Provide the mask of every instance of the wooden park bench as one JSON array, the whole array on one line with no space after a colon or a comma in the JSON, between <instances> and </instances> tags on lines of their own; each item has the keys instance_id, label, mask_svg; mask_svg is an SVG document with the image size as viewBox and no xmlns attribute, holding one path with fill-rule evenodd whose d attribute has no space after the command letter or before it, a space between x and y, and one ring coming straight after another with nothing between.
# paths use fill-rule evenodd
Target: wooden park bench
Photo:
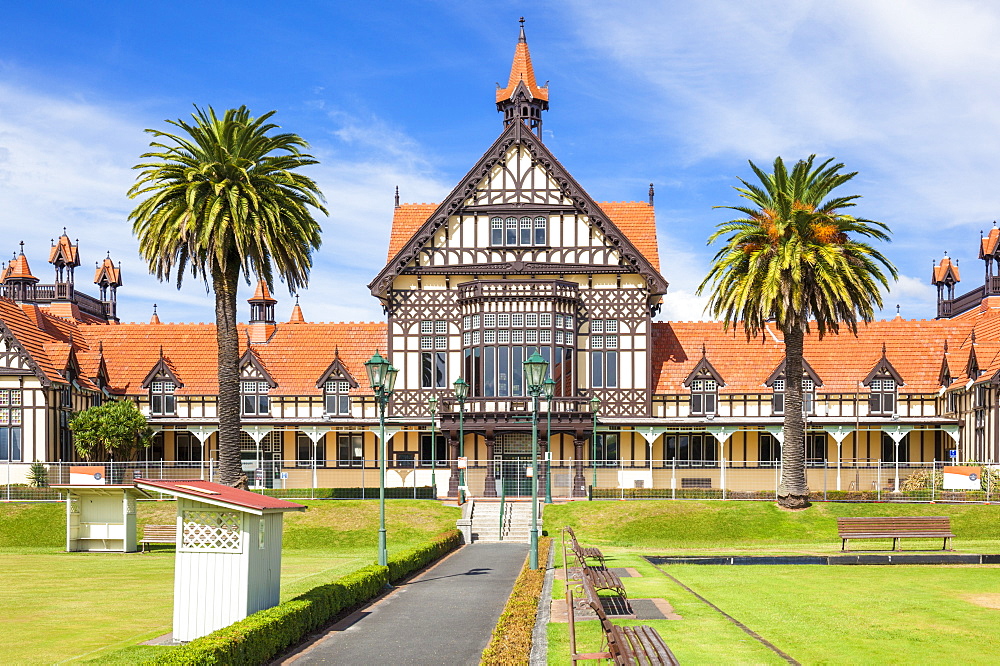
<instances>
[{"instance_id":1,"label":"wooden park bench","mask_svg":"<svg viewBox=\"0 0 1000 666\"><path fill-rule=\"evenodd\" d=\"M645 625L637 626L617 626L609 620L591 581L587 576L583 576L584 602L591 607L601 624L604 645L606 650L594 653L580 653L576 651L574 609L571 604L568 610L568 618L571 624L571 657L573 662L586 660L609 659L615 664L623 666L640 665L678 665L678 661L656 629ZM567 602L572 603L572 593L568 591Z\"/></svg>"},{"instance_id":2,"label":"wooden park bench","mask_svg":"<svg viewBox=\"0 0 1000 666\"><path fill-rule=\"evenodd\" d=\"M893 551L897 550L899 540L903 538L943 538L943 550L949 549L949 539L954 538L948 517L900 517L877 517L837 518L839 536L842 540L842 551L846 550L847 541L854 539L874 539L889 538L893 539Z\"/></svg>"},{"instance_id":3,"label":"wooden park bench","mask_svg":"<svg viewBox=\"0 0 1000 666\"><path fill-rule=\"evenodd\" d=\"M143 534L139 541L145 551L145 544L177 544L177 536L176 525L145 525L143 529Z\"/></svg>"},{"instance_id":4,"label":"wooden park bench","mask_svg":"<svg viewBox=\"0 0 1000 666\"><path fill-rule=\"evenodd\" d=\"M587 559L590 558L595 559L599 562L601 566L606 568L605 558L602 552L598 549L594 547L583 548L579 544L571 527L568 526L564 528L566 533L570 536L572 549L577 557L584 566Z\"/></svg>"}]
</instances>

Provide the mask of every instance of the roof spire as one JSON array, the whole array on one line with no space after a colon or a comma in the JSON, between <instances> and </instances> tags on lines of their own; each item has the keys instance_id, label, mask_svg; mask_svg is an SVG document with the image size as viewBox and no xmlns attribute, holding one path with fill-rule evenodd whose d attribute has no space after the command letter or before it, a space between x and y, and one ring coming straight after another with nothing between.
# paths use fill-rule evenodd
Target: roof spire
<instances>
[{"instance_id":1,"label":"roof spire","mask_svg":"<svg viewBox=\"0 0 1000 666\"><path fill-rule=\"evenodd\" d=\"M400 204L399 185L395 186L395 208L399 208Z\"/></svg>"},{"instance_id":2,"label":"roof spire","mask_svg":"<svg viewBox=\"0 0 1000 666\"><path fill-rule=\"evenodd\" d=\"M525 122L537 137L542 138L542 112L548 109L548 86L539 86L536 81L524 29L524 18L521 16L519 36L506 88L502 88L497 84L496 99L497 109L504 114L504 123L505 127L516 121Z\"/></svg>"},{"instance_id":3,"label":"roof spire","mask_svg":"<svg viewBox=\"0 0 1000 666\"><path fill-rule=\"evenodd\" d=\"M650 183L649 187L648 196L648 202L650 206L654 206L654 184Z\"/></svg>"},{"instance_id":4,"label":"roof spire","mask_svg":"<svg viewBox=\"0 0 1000 666\"><path fill-rule=\"evenodd\" d=\"M153 312L149 324L159 324L161 323L157 313L157 304L153 303Z\"/></svg>"}]
</instances>

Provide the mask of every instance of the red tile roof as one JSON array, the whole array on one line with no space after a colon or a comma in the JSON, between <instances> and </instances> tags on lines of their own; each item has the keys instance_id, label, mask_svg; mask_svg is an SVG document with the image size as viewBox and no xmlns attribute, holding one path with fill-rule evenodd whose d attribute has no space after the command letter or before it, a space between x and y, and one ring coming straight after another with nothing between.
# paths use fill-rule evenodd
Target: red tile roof
<instances>
[{"instance_id":1,"label":"red tile roof","mask_svg":"<svg viewBox=\"0 0 1000 666\"><path fill-rule=\"evenodd\" d=\"M637 250L659 271L659 263L654 208L646 202L604 202L598 204L619 230L635 245ZM403 204L395 208L390 238L387 261L391 261L395 256L414 235L438 207L436 203L421 203L417 204Z\"/></svg>"},{"instance_id":2,"label":"red tile roof","mask_svg":"<svg viewBox=\"0 0 1000 666\"><path fill-rule=\"evenodd\" d=\"M94 284L100 284L104 279L109 284L120 286L122 285L121 279L120 268L116 267L110 256L107 256L99 267L95 271Z\"/></svg>"},{"instance_id":3,"label":"red tile roof","mask_svg":"<svg viewBox=\"0 0 1000 666\"><path fill-rule=\"evenodd\" d=\"M949 272L951 273L954 281L959 283L960 275L958 265L952 261L950 257L944 256L938 265L933 268L931 284L936 285L945 282Z\"/></svg>"},{"instance_id":4,"label":"red tile roof","mask_svg":"<svg viewBox=\"0 0 1000 666\"><path fill-rule=\"evenodd\" d=\"M815 334L806 337L803 356L823 382L820 393L853 393L881 358L883 341L886 346L886 357L906 382L901 392L927 393L939 390L938 377L946 339L954 357L967 341L973 322L949 320L911 320L893 319L874 322L860 327L857 338L844 329L840 335L828 335L821 342ZM656 393L677 393L687 391L681 384L701 359L701 348L705 344L707 360L717 369L726 385L719 390L724 393L760 393L767 378L785 359L781 333L772 328L762 335L748 341L740 328L725 331L721 323L701 322L658 323L653 324L653 377Z\"/></svg>"},{"instance_id":5,"label":"red tile roof","mask_svg":"<svg viewBox=\"0 0 1000 666\"><path fill-rule=\"evenodd\" d=\"M38 278L32 275L28 262L23 252L11 261L5 272L4 280L12 278L28 279L37 282Z\"/></svg>"},{"instance_id":6,"label":"red tile roof","mask_svg":"<svg viewBox=\"0 0 1000 666\"><path fill-rule=\"evenodd\" d=\"M519 82L523 81L533 98L548 101L548 86L542 87L537 85L528 47L522 28L521 37L516 47L508 82L506 88L498 88L496 92L496 102L504 101L511 98Z\"/></svg>"},{"instance_id":7,"label":"red tile roof","mask_svg":"<svg viewBox=\"0 0 1000 666\"><path fill-rule=\"evenodd\" d=\"M994 226L986 237L981 239L981 246L979 258L983 258L995 253L1000 242L1000 228Z\"/></svg>"},{"instance_id":8,"label":"red tile roof","mask_svg":"<svg viewBox=\"0 0 1000 666\"><path fill-rule=\"evenodd\" d=\"M49 263L54 263L61 252L63 259L67 265L75 266L79 266L80 262L78 254L78 246L74 245L65 233L50 248Z\"/></svg>"},{"instance_id":9,"label":"red tile roof","mask_svg":"<svg viewBox=\"0 0 1000 666\"><path fill-rule=\"evenodd\" d=\"M257 513L269 511L301 511L308 508L302 505L225 485L199 479L181 480L158 480L135 478L135 486L141 490L161 492L193 500L248 509Z\"/></svg>"},{"instance_id":10,"label":"red tile roof","mask_svg":"<svg viewBox=\"0 0 1000 666\"><path fill-rule=\"evenodd\" d=\"M262 279L258 281L255 292L248 302L261 301L267 302L273 304L277 302L271 295L265 281Z\"/></svg>"}]
</instances>

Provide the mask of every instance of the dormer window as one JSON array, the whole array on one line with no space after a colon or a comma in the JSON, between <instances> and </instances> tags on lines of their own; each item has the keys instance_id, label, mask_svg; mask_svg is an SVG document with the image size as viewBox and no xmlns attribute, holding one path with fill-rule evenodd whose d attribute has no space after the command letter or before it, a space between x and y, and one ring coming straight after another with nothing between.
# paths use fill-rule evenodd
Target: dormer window
<instances>
[{"instance_id":1,"label":"dormer window","mask_svg":"<svg viewBox=\"0 0 1000 666\"><path fill-rule=\"evenodd\" d=\"M716 413L718 397L718 383L713 379L696 379L691 381L691 414L714 414Z\"/></svg>"},{"instance_id":2,"label":"dormer window","mask_svg":"<svg viewBox=\"0 0 1000 666\"><path fill-rule=\"evenodd\" d=\"M151 382L149 390L150 414L154 416L167 416L176 414L176 402L175 395L176 385L171 381L158 381Z\"/></svg>"},{"instance_id":3,"label":"dormer window","mask_svg":"<svg viewBox=\"0 0 1000 666\"><path fill-rule=\"evenodd\" d=\"M772 385L772 413L776 415L784 414L785 410L786 386L785 378L775 379ZM815 413L815 404L816 400L815 387L815 382L810 378L804 377L802 381L802 406L804 415L811 415Z\"/></svg>"},{"instance_id":4,"label":"dormer window","mask_svg":"<svg viewBox=\"0 0 1000 666\"><path fill-rule=\"evenodd\" d=\"M324 386L325 402L325 413L335 415L350 416L350 411L349 396L350 384L346 381L327 381Z\"/></svg>"},{"instance_id":5,"label":"dormer window","mask_svg":"<svg viewBox=\"0 0 1000 666\"><path fill-rule=\"evenodd\" d=\"M869 410L871 414L890 415L895 412L897 401L897 384L894 378L877 378L872 380L870 384Z\"/></svg>"},{"instance_id":6,"label":"dormer window","mask_svg":"<svg viewBox=\"0 0 1000 666\"><path fill-rule=\"evenodd\" d=\"M246 416L265 416L269 415L269 399L268 392L270 387L266 381L241 381L242 410L242 414Z\"/></svg>"}]
</instances>

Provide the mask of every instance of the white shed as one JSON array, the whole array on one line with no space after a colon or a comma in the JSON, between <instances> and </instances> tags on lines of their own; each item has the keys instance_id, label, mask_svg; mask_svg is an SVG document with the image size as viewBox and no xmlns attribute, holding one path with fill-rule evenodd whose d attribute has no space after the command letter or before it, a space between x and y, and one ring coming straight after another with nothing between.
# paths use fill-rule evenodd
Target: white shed
<instances>
[{"instance_id":1,"label":"white shed","mask_svg":"<svg viewBox=\"0 0 1000 666\"><path fill-rule=\"evenodd\" d=\"M74 485L55 485L51 487L67 493L66 520L66 550L70 552L81 551L135 552L137 548L136 527L136 499L149 495L131 485Z\"/></svg>"},{"instance_id":2,"label":"white shed","mask_svg":"<svg viewBox=\"0 0 1000 666\"><path fill-rule=\"evenodd\" d=\"M284 512L305 510L305 506L202 480L158 480L136 479L135 486L143 491L164 493L177 497L177 544L175 566L173 628L173 640L189 641L231 624L253 613L276 605L279 601L280 589L282 533L282 516Z\"/></svg>"}]
</instances>

